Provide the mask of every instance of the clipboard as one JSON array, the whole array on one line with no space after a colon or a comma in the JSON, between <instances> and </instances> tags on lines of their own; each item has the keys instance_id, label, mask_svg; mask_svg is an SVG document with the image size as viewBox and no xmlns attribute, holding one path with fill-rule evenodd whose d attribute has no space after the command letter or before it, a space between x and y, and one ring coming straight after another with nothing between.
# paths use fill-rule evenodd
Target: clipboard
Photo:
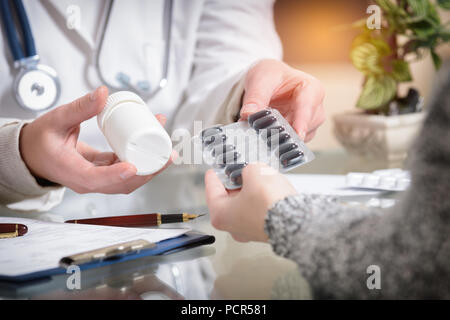
<instances>
[{"instance_id":1,"label":"clipboard","mask_svg":"<svg viewBox=\"0 0 450 320\"><path fill-rule=\"evenodd\" d=\"M215 243L215 236L204 234L191 231L178 237L161 241L147 248L139 249L139 248L121 252L119 251L115 254L107 256L101 259L95 259L81 264L77 264L81 271L100 267L150 256L164 255L194 247ZM67 270L64 266L15 276L0 275L0 281L17 282L23 282L41 279L62 274L66 274ZM121 246L123 244L117 244L115 247Z\"/></svg>"}]
</instances>

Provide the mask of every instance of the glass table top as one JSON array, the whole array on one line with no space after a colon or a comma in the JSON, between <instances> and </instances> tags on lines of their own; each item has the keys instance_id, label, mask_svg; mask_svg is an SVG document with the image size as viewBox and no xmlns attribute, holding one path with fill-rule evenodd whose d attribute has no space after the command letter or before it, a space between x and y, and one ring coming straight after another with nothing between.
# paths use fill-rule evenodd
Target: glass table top
<instances>
[{"instance_id":1,"label":"glass table top","mask_svg":"<svg viewBox=\"0 0 450 320\"><path fill-rule=\"evenodd\" d=\"M115 264L81 272L81 289L68 290L67 281L70 274L61 275L35 282L22 284L0 282L0 298L59 299L307 299L311 297L307 282L301 276L297 266L294 262L275 255L268 243L238 243L228 233L216 230L211 226L208 215L187 223L194 230L214 235L216 239L214 244L190 249L163 256L149 257ZM207 209L204 195L203 170L187 166L174 166L145 185L129 195L103 195L97 194L79 195L67 189L64 201L49 212L35 213L18 213L1 208L1 216L16 216L61 222L68 219L156 212L167 213L206 213ZM364 163L352 162L343 151L337 150L332 152L316 153L316 161L298 168L293 173L306 174L344 174L351 171L368 172L383 168L374 163ZM366 202L366 198L352 200Z\"/></svg>"}]
</instances>

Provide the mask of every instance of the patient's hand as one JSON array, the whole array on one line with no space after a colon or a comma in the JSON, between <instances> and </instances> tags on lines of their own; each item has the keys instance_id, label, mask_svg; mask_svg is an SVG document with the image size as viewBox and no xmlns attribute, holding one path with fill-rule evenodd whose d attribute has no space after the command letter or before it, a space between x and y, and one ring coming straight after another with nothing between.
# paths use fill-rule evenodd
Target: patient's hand
<instances>
[{"instance_id":1,"label":"patient's hand","mask_svg":"<svg viewBox=\"0 0 450 320\"><path fill-rule=\"evenodd\" d=\"M213 170L209 170L206 174L205 178L206 188L206 197L212 224L217 229L230 232L234 239L238 241L267 241L267 235L264 231L264 222L268 209L276 202L290 195L296 194L296 191L286 178L273 169L265 165L257 164L250 164L242 170L243 185L241 191L227 191Z\"/></svg>"},{"instance_id":2,"label":"patient's hand","mask_svg":"<svg viewBox=\"0 0 450 320\"><path fill-rule=\"evenodd\" d=\"M313 138L317 129L325 121L325 114L323 106L323 101L325 94L323 86L317 79L310 75L299 70L292 68L280 61L274 60L262 60L250 69L247 74L245 86L245 91L241 113L241 118L245 120L250 115L268 106L278 110L289 122L303 140L307 142Z\"/></svg>"},{"instance_id":3,"label":"patient's hand","mask_svg":"<svg viewBox=\"0 0 450 320\"><path fill-rule=\"evenodd\" d=\"M22 158L30 171L35 177L66 186L79 193L130 193L150 180L157 174L145 176L137 176L135 167L131 163L120 162L115 154L110 152L101 152L78 140L81 122L93 117L102 111L108 95L107 87L100 87L95 91L68 104L59 107L49 112L23 127L20 136L20 150ZM163 125L166 119L159 114L158 119ZM166 166L170 165L172 159L171 157Z\"/></svg>"}]
</instances>

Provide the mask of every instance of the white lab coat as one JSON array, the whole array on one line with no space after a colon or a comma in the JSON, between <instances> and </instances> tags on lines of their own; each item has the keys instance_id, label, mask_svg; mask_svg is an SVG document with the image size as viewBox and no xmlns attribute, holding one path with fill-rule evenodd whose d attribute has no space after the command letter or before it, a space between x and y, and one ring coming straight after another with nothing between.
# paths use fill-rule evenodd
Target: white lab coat
<instances>
[{"instance_id":1,"label":"white lab coat","mask_svg":"<svg viewBox=\"0 0 450 320\"><path fill-rule=\"evenodd\" d=\"M180 127L191 129L194 120L203 120L206 126L218 119L218 114L223 113L223 101L229 98L232 90L243 78L248 68L255 62L264 58L280 59L282 54L281 45L273 24L273 0L174 0L168 82L167 86L148 102L149 108L155 113L163 113L168 117L171 129ZM99 34L99 21L104 13L105 1L79 0L29 0L24 2L29 18L41 63L49 65L57 71L61 84L61 94L57 105L69 102L87 93L102 84L95 71L92 52L94 40ZM154 87L161 77L165 43L163 36L163 0L117 0L113 8L100 58L100 66L108 81L115 82L117 72L126 72L133 81L148 79ZM34 119L38 115L21 109L14 99L12 88L15 71L5 36L2 32L0 43L0 118ZM80 139L101 150L108 149L105 139L97 127L96 120L92 119L82 124ZM80 35L67 27L67 20L73 12L69 8L72 4L80 8ZM57 203L49 196L30 205L26 209L38 209L45 204L46 209ZM3 119L0 125L8 121Z\"/></svg>"}]
</instances>

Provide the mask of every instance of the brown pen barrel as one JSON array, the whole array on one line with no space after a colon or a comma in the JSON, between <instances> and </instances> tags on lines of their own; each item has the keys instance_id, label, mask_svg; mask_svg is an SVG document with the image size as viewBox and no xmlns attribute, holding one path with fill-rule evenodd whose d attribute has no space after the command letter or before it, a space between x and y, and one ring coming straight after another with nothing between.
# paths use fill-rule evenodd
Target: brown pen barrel
<instances>
[{"instance_id":1,"label":"brown pen barrel","mask_svg":"<svg viewBox=\"0 0 450 320\"><path fill-rule=\"evenodd\" d=\"M124 216L102 217L96 218L73 220L69 220L65 223L85 224L98 225L112 226L123 227L132 227L151 226L155 226L159 225L158 216L160 214L154 213L152 214L132 215Z\"/></svg>"},{"instance_id":2,"label":"brown pen barrel","mask_svg":"<svg viewBox=\"0 0 450 320\"><path fill-rule=\"evenodd\" d=\"M28 229L26 225L20 224L0 224L0 235L2 238L5 237L12 237L21 236L27 233Z\"/></svg>"}]
</instances>

